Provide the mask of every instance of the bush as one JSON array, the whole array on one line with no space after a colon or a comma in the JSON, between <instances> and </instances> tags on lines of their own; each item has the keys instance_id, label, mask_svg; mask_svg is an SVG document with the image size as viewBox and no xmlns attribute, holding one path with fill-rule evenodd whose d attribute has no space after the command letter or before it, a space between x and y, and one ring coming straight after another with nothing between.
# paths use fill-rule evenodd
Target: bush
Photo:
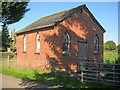
<instances>
[{"instance_id":1,"label":"bush","mask_svg":"<svg viewBox=\"0 0 120 90\"><path fill-rule=\"evenodd\" d=\"M120 54L120 45L117 46L118 52L119 56Z\"/></svg>"},{"instance_id":2,"label":"bush","mask_svg":"<svg viewBox=\"0 0 120 90\"><path fill-rule=\"evenodd\" d=\"M105 44L105 50L115 50L116 49L116 45L115 42L111 41L107 41Z\"/></svg>"},{"instance_id":3,"label":"bush","mask_svg":"<svg viewBox=\"0 0 120 90\"><path fill-rule=\"evenodd\" d=\"M11 45L10 50L11 52L15 52L16 51L16 47L12 46Z\"/></svg>"}]
</instances>

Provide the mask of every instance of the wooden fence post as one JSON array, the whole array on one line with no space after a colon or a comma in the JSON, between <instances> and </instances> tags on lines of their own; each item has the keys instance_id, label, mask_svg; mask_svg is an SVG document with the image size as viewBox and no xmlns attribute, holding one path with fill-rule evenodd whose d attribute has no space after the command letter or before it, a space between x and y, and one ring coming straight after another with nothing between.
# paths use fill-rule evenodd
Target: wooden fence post
<instances>
[{"instance_id":1,"label":"wooden fence post","mask_svg":"<svg viewBox=\"0 0 120 90\"><path fill-rule=\"evenodd\" d=\"M99 64L97 64L97 73L96 78L96 82L98 82L98 75L99 77L98 68Z\"/></svg>"},{"instance_id":2,"label":"wooden fence post","mask_svg":"<svg viewBox=\"0 0 120 90\"><path fill-rule=\"evenodd\" d=\"M113 65L113 85L116 83L114 82L115 80L115 65Z\"/></svg>"},{"instance_id":3,"label":"wooden fence post","mask_svg":"<svg viewBox=\"0 0 120 90\"><path fill-rule=\"evenodd\" d=\"M10 64L10 58L8 54L8 69Z\"/></svg>"},{"instance_id":4,"label":"wooden fence post","mask_svg":"<svg viewBox=\"0 0 120 90\"><path fill-rule=\"evenodd\" d=\"M83 83L83 63L81 61L82 66L81 75L81 80Z\"/></svg>"}]
</instances>

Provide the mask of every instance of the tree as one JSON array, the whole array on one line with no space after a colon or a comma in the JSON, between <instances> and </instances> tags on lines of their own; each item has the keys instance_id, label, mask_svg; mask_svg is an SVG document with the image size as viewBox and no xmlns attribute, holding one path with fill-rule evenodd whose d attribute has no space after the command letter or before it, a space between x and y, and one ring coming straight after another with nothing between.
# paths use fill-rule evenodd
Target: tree
<instances>
[{"instance_id":1,"label":"tree","mask_svg":"<svg viewBox=\"0 0 120 90\"><path fill-rule=\"evenodd\" d=\"M2 31L0 31L0 52L2 49Z\"/></svg>"},{"instance_id":2,"label":"tree","mask_svg":"<svg viewBox=\"0 0 120 90\"><path fill-rule=\"evenodd\" d=\"M19 21L19 20L23 18L25 13L31 9L28 8L27 10L28 2L0 2L0 5L2 5L2 10L1 8L0 10L1 10L0 13L1 15L2 13L2 20L1 20L3 24L2 27L2 46L5 51L7 50L7 48L9 45L10 40L7 27L8 27L8 25Z\"/></svg>"},{"instance_id":3,"label":"tree","mask_svg":"<svg viewBox=\"0 0 120 90\"><path fill-rule=\"evenodd\" d=\"M10 36L11 40L13 36L12 30L11 32L11 38Z\"/></svg>"},{"instance_id":4,"label":"tree","mask_svg":"<svg viewBox=\"0 0 120 90\"><path fill-rule=\"evenodd\" d=\"M2 28L2 50L6 51L7 49L8 46L9 48L9 44L10 40L9 37L8 27L6 26Z\"/></svg>"},{"instance_id":5,"label":"tree","mask_svg":"<svg viewBox=\"0 0 120 90\"><path fill-rule=\"evenodd\" d=\"M15 50L16 52L16 46L15 48L16 40L16 33L14 28L12 32L11 30L11 38L10 45L11 43L10 51L14 52Z\"/></svg>"},{"instance_id":6,"label":"tree","mask_svg":"<svg viewBox=\"0 0 120 90\"><path fill-rule=\"evenodd\" d=\"M28 2L2 2L2 22L4 25L9 24L11 24L17 22L24 17L24 14L29 10L31 9L27 9Z\"/></svg>"},{"instance_id":7,"label":"tree","mask_svg":"<svg viewBox=\"0 0 120 90\"><path fill-rule=\"evenodd\" d=\"M120 43L117 47L117 49L120 49Z\"/></svg>"},{"instance_id":8,"label":"tree","mask_svg":"<svg viewBox=\"0 0 120 90\"><path fill-rule=\"evenodd\" d=\"M16 42L16 33L14 28L13 31L13 38L14 42L13 42L15 46Z\"/></svg>"},{"instance_id":9,"label":"tree","mask_svg":"<svg viewBox=\"0 0 120 90\"><path fill-rule=\"evenodd\" d=\"M107 41L105 44L105 50L115 50L116 49L116 45L115 42L111 41Z\"/></svg>"}]
</instances>

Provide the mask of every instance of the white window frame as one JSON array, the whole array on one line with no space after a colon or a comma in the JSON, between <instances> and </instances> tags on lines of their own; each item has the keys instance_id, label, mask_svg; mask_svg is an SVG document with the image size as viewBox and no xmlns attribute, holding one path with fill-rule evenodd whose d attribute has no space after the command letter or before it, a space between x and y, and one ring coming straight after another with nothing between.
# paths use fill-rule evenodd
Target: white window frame
<instances>
[{"instance_id":1,"label":"white window frame","mask_svg":"<svg viewBox=\"0 0 120 90\"><path fill-rule=\"evenodd\" d=\"M36 45L37 43L36 47L37 45L36 49L37 47L36 52L40 53L40 36L38 32L37 35L37 42Z\"/></svg>"},{"instance_id":2,"label":"white window frame","mask_svg":"<svg viewBox=\"0 0 120 90\"><path fill-rule=\"evenodd\" d=\"M98 53L99 51L99 39L97 35L97 33L94 37L94 53Z\"/></svg>"},{"instance_id":3,"label":"white window frame","mask_svg":"<svg viewBox=\"0 0 120 90\"><path fill-rule=\"evenodd\" d=\"M65 32L64 36L63 37L63 50L62 54L65 54L69 55L70 53L70 36L68 32ZM67 49L65 51L64 49L66 43L67 45Z\"/></svg>"},{"instance_id":4,"label":"white window frame","mask_svg":"<svg viewBox=\"0 0 120 90\"><path fill-rule=\"evenodd\" d=\"M24 37L24 52L26 52L26 34Z\"/></svg>"}]
</instances>

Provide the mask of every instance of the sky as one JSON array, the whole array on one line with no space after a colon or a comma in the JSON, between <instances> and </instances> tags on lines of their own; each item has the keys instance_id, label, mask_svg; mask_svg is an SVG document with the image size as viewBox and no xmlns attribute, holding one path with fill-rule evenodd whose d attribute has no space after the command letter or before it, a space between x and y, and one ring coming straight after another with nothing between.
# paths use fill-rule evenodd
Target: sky
<instances>
[{"instance_id":1,"label":"sky","mask_svg":"<svg viewBox=\"0 0 120 90\"><path fill-rule=\"evenodd\" d=\"M118 3L116 2L31 2L28 4L28 8L30 8L30 12L29 10L25 15L24 18L22 18L19 22L9 25L9 32L10 34L11 30L16 29L14 30L18 31L30 24L39 19L46 16L62 11L73 8L79 6L83 4L87 4L86 5L91 12L98 21L103 27L106 31L104 34L104 42L107 42L109 40L113 40L118 46Z\"/></svg>"}]
</instances>

